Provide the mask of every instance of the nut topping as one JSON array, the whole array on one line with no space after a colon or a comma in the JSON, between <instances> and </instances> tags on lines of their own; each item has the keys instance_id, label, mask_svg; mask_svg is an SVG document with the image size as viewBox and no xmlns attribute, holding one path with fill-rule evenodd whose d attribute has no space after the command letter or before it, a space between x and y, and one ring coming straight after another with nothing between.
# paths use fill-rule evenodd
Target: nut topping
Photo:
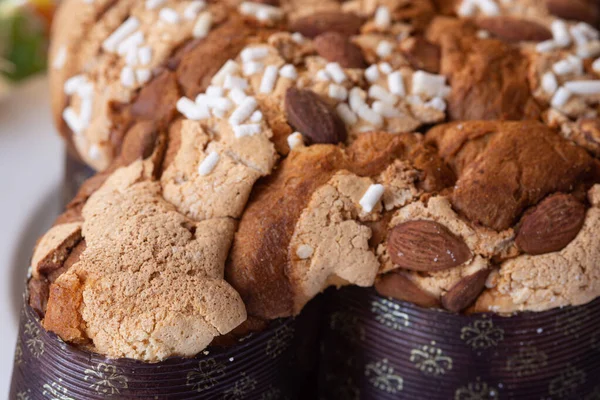
<instances>
[{"instance_id":1,"label":"nut topping","mask_svg":"<svg viewBox=\"0 0 600 400\"><path fill-rule=\"evenodd\" d=\"M316 37L314 41L315 47L319 55L331 62L336 62L345 68L365 68L367 65L361 50L359 47L349 41L347 37L337 32L327 32Z\"/></svg>"},{"instance_id":2,"label":"nut topping","mask_svg":"<svg viewBox=\"0 0 600 400\"><path fill-rule=\"evenodd\" d=\"M306 90L291 88L286 91L285 108L288 120L291 126L301 133L313 143L324 143L335 144L346 141L347 135L346 129L344 124L338 116L317 94L310 90Z\"/></svg>"},{"instance_id":3,"label":"nut topping","mask_svg":"<svg viewBox=\"0 0 600 400\"><path fill-rule=\"evenodd\" d=\"M584 222L585 216L585 206L572 195L559 193L549 196L541 202L529 213L522 218L522 223L516 238L516 243L520 249L530 254L542 254L561 250L571 242L578 234Z\"/></svg>"},{"instance_id":4,"label":"nut topping","mask_svg":"<svg viewBox=\"0 0 600 400\"><path fill-rule=\"evenodd\" d=\"M387 246L392 262L400 268L417 271L438 271L458 266L471 259L471 253L467 245L444 226L436 222L423 220L405 222L396 226L391 230Z\"/></svg>"}]
</instances>

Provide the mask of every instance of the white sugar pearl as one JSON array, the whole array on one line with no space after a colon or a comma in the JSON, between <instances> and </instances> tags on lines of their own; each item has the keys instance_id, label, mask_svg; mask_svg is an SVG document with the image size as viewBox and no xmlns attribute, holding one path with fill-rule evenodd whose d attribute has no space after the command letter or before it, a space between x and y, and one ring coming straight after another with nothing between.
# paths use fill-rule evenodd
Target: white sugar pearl
<instances>
[{"instance_id":1,"label":"white sugar pearl","mask_svg":"<svg viewBox=\"0 0 600 400\"><path fill-rule=\"evenodd\" d=\"M290 149L291 150L304 146L304 142L302 134L301 135L298 131L293 133L287 137L287 142Z\"/></svg>"},{"instance_id":2,"label":"white sugar pearl","mask_svg":"<svg viewBox=\"0 0 600 400\"><path fill-rule=\"evenodd\" d=\"M370 83L374 83L380 78L379 68L374 64L372 65L366 69L364 73L366 78Z\"/></svg>"},{"instance_id":3,"label":"white sugar pearl","mask_svg":"<svg viewBox=\"0 0 600 400\"><path fill-rule=\"evenodd\" d=\"M208 12L203 12L199 15L193 28L193 38L203 38L207 36L212 26L212 13Z\"/></svg>"},{"instance_id":4,"label":"white sugar pearl","mask_svg":"<svg viewBox=\"0 0 600 400\"><path fill-rule=\"evenodd\" d=\"M140 27L140 21L135 17L130 17L105 40L102 45L103 49L108 52L115 52L119 44Z\"/></svg>"},{"instance_id":5,"label":"white sugar pearl","mask_svg":"<svg viewBox=\"0 0 600 400\"><path fill-rule=\"evenodd\" d=\"M325 69L328 74L334 81L335 82L339 84L344 82L347 78L345 73L342 68L339 64L335 62L331 62L326 65Z\"/></svg>"},{"instance_id":6,"label":"white sugar pearl","mask_svg":"<svg viewBox=\"0 0 600 400\"><path fill-rule=\"evenodd\" d=\"M556 108L558 108L564 105L569 99L571 95L571 92L567 89L563 87L560 87L556 92L553 97L551 101L551 105Z\"/></svg>"},{"instance_id":7,"label":"white sugar pearl","mask_svg":"<svg viewBox=\"0 0 600 400\"><path fill-rule=\"evenodd\" d=\"M375 12L374 21L375 25L380 29L385 30L389 28L391 24L392 19L391 14L388 8L384 6L379 6Z\"/></svg>"},{"instance_id":8,"label":"white sugar pearl","mask_svg":"<svg viewBox=\"0 0 600 400\"><path fill-rule=\"evenodd\" d=\"M296 254L300 259L308 259L312 256L314 251L312 247L308 245L304 244L303 244L297 247Z\"/></svg>"},{"instance_id":9,"label":"white sugar pearl","mask_svg":"<svg viewBox=\"0 0 600 400\"><path fill-rule=\"evenodd\" d=\"M272 92L274 88L277 81L279 70L278 66L270 65L266 67L266 68L261 81L259 89L259 92L262 93L268 94Z\"/></svg>"},{"instance_id":10,"label":"white sugar pearl","mask_svg":"<svg viewBox=\"0 0 600 400\"><path fill-rule=\"evenodd\" d=\"M199 164L198 169L198 174L202 176L209 175L213 171L220 159L220 157L218 153L212 150L205 159Z\"/></svg>"},{"instance_id":11,"label":"white sugar pearl","mask_svg":"<svg viewBox=\"0 0 600 400\"><path fill-rule=\"evenodd\" d=\"M146 9L148 10L152 10L156 9L166 2L166 0L146 0L145 5Z\"/></svg>"},{"instance_id":12,"label":"white sugar pearl","mask_svg":"<svg viewBox=\"0 0 600 400\"><path fill-rule=\"evenodd\" d=\"M201 0L195 0L190 3L185 9L183 13L183 17L187 20L191 20L195 19L199 12L203 10L206 6L206 2Z\"/></svg>"},{"instance_id":13,"label":"white sugar pearl","mask_svg":"<svg viewBox=\"0 0 600 400\"><path fill-rule=\"evenodd\" d=\"M245 124L243 125L237 125L233 127L235 138L239 138L247 136L253 136L260 133L261 131L261 125L259 124Z\"/></svg>"},{"instance_id":14,"label":"white sugar pearl","mask_svg":"<svg viewBox=\"0 0 600 400\"><path fill-rule=\"evenodd\" d=\"M350 125L350 126L355 124L358 122L358 118L356 115L350 108L346 103L340 103L336 108L337 113L338 115L343 121L346 125Z\"/></svg>"},{"instance_id":15,"label":"white sugar pearl","mask_svg":"<svg viewBox=\"0 0 600 400\"><path fill-rule=\"evenodd\" d=\"M292 80L296 80L298 76L298 74L294 65L290 64L285 64L279 71L279 75L285 78Z\"/></svg>"},{"instance_id":16,"label":"white sugar pearl","mask_svg":"<svg viewBox=\"0 0 600 400\"><path fill-rule=\"evenodd\" d=\"M257 109L258 105L257 101L253 97L247 96L238 107L232 114L229 119L230 124L235 126L241 124L251 116L253 112Z\"/></svg>"},{"instance_id":17,"label":"white sugar pearl","mask_svg":"<svg viewBox=\"0 0 600 400\"><path fill-rule=\"evenodd\" d=\"M180 22L180 18L176 11L171 8L165 7L166 8L162 8L159 12L159 16L160 20L166 23L171 24L176 24Z\"/></svg>"},{"instance_id":18,"label":"white sugar pearl","mask_svg":"<svg viewBox=\"0 0 600 400\"><path fill-rule=\"evenodd\" d=\"M388 75L388 86L391 93L395 95L402 96L406 95L405 87L404 86L403 77L400 71L396 71Z\"/></svg>"},{"instance_id":19,"label":"white sugar pearl","mask_svg":"<svg viewBox=\"0 0 600 400\"><path fill-rule=\"evenodd\" d=\"M384 58L389 56L392 54L394 47L393 43L392 43L388 41L384 40L379 42L376 49L376 54L380 57Z\"/></svg>"},{"instance_id":20,"label":"white sugar pearl","mask_svg":"<svg viewBox=\"0 0 600 400\"><path fill-rule=\"evenodd\" d=\"M541 85L542 89L548 94L552 95L557 89L558 87L558 83L556 79L556 78L552 72L547 72L542 76Z\"/></svg>"},{"instance_id":21,"label":"white sugar pearl","mask_svg":"<svg viewBox=\"0 0 600 400\"><path fill-rule=\"evenodd\" d=\"M359 202L364 212L370 213L374 208L380 200L384 192L384 186L380 184L371 184L365 193L362 197Z\"/></svg>"},{"instance_id":22,"label":"white sugar pearl","mask_svg":"<svg viewBox=\"0 0 600 400\"><path fill-rule=\"evenodd\" d=\"M343 101L347 99L348 93L346 88L340 85L334 84L333 83L329 85L328 92L329 97L338 100Z\"/></svg>"}]
</instances>

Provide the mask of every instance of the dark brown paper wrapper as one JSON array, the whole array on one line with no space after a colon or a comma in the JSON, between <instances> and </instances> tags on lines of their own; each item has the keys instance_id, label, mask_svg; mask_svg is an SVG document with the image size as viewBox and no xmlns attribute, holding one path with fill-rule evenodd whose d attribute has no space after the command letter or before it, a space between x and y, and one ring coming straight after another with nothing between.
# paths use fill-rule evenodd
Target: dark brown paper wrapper
<instances>
[{"instance_id":1,"label":"dark brown paper wrapper","mask_svg":"<svg viewBox=\"0 0 600 400\"><path fill-rule=\"evenodd\" d=\"M316 336L318 305L312 304L298 317L273 321L265 331L250 335L231 348L208 348L208 354L201 353L194 358L173 358L157 363L147 363L126 359L109 359L100 355L81 350L60 340L57 336L44 330L35 312L27 305L23 308L17 345L9 399L26 400L67 400L116 398L121 399L253 399L267 400L314 398L316 389L316 377L312 376L317 359Z\"/></svg>"},{"instance_id":2,"label":"dark brown paper wrapper","mask_svg":"<svg viewBox=\"0 0 600 400\"><path fill-rule=\"evenodd\" d=\"M522 313L508 318L491 314L457 315L438 310L425 309L411 304L379 296L373 289L346 288L329 294L322 336L320 374L320 398L329 400L378 399L454 399L459 400L510 399L570 399L587 400L600 399L600 299L584 306L563 308L539 313Z\"/></svg>"},{"instance_id":3,"label":"dark brown paper wrapper","mask_svg":"<svg viewBox=\"0 0 600 400\"><path fill-rule=\"evenodd\" d=\"M65 159L63 190L62 198L63 200L63 205L67 204L74 198L83 182L94 175L95 171L80 160L72 155L68 152L66 152Z\"/></svg>"}]
</instances>

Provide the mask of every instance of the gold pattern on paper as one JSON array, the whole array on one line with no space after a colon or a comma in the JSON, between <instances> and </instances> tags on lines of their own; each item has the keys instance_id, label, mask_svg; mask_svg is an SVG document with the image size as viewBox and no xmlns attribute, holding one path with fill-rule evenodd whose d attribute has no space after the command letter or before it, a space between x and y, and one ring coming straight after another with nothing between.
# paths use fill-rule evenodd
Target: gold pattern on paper
<instances>
[{"instance_id":1,"label":"gold pattern on paper","mask_svg":"<svg viewBox=\"0 0 600 400\"><path fill-rule=\"evenodd\" d=\"M275 330L274 335L267 343L266 354L273 359L274 359L281 355L286 349L290 347L295 333L294 329L291 325L287 324L279 327Z\"/></svg>"},{"instance_id":2,"label":"gold pattern on paper","mask_svg":"<svg viewBox=\"0 0 600 400\"><path fill-rule=\"evenodd\" d=\"M506 369L517 376L522 377L534 374L542 368L544 368L547 364L548 357L546 353L538 350L534 347L525 347L520 348L519 353L508 358Z\"/></svg>"},{"instance_id":3,"label":"gold pattern on paper","mask_svg":"<svg viewBox=\"0 0 600 400\"><path fill-rule=\"evenodd\" d=\"M91 369L86 369L84 372L85 376L84 380L90 383L89 387L98 393L106 396L110 396L116 394L120 394L120 390L129 388L127 379L124 375L120 374L115 366L102 363L100 363Z\"/></svg>"},{"instance_id":4,"label":"gold pattern on paper","mask_svg":"<svg viewBox=\"0 0 600 400\"><path fill-rule=\"evenodd\" d=\"M409 315L401 311L401 307L397 304L385 298L375 300L371 302L371 310L376 316L376 320L380 323L394 330L400 330L410 325Z\"/></svg>"},{"instance_id":5,"label":"gold pattern on paper","mask_svg":"<svg viewBox=\"0 0 600 400\"><path fill-rule=\"evenodd\" d=\"M555 326L556 330L562 332L566 336L570 337L575 335L583 329L590 318L590 312L587 308L579 307L572 307L562 311L557 317L555 321Z\"/></svg>"},{"instance_id":6,"label":"gold pattern on paper","mask_svg":"<svg viewBox=\"0 0 600 400\"><path fill-rule=\"evenodd\" d=\"M331 314L330 319L330 329L334 331L338 331L343 337L353 342L360 341L364 341L365 337L365 332L364 327L359 324L359 320L357 316L343 311L338 311Z\"/></svg>"},{"instance_id":7,"label":"gold pattern on paper","mask_svg":"<svg viewBox=\"0 0 600 400\"><path fill-rule=\"evenodd\" d=\"M20 338L18 338L15 350L15 354L14 359L15 365L19 366L20 365L24 362L23 358L23 354L22 343Z\"/></svg>"},{"instance_id":8,"label":"gold pattern on paper","mask_svg":"<svg viewBox=\"0 0 600 400\"><path fill-rule=\"evenodd\" d=\"M454 400L499 400L499 394L497 389L488 385L486 382L482 382L478 376L475 382L471 382L455 391Z\"/></svg>"},{"instance_id":9,"label":"gold pattern on paper","mask_svg":"<svg viewBox=\"0 0 600 400\"><path fill-rule=\"evenodd\" d=\"M29 395L30 393L29 389L26 391L21 391L16 394L16 400L29 400L31 399Z\"/></svg>"},{"instance_id":10,"label":"gold pattern on paper","mask_svg":"<svg viewBox=\"0 0 600 400\"><path fill-rule=\"evenodd\" d=\"M389 364L387 359L382 359L384 360L371 362L365 366L365 375L373 386L381 390L391 394L399 393L403 388L403 379L400 375L394 374L394 368Z\"/></svg>"},{"instance_id":11,"label":"gold pattern on paper","mask_svg":"<svg viewBox=\"0 0 600 400\"><path fill-rule=\"evenodd\" d=\"M432 341L429 345L424 345L419 348L412 349L411 352L410 359L421 372L427 375L431 375L436 376L445 374L448 371L452 369L453 361L451 357L444 355L444 354L441 348L436 347L436 342Z\"/></svg>"},{"instance_id":12,"label":"gold pattern on paper","mask_svg":"<svg viewBox=\"0 0 600 400\"><path fill-rule=\"evenodd\" d=\"M58 379L60 381L56 382L47 383L43 385L43 390L42 394L49 400L76 400L73 398L68 396L68 390L59 383L62 383L62 379Z\"/></svg>"},{"instance_id":13,"label":"gold pattern on paper","mask_svg":"<svg viewBox=\"0 0 600 400\"><path fill-rule=\"evenodd\" d=\"M231 388L224 392L223 396L223 400L241 400L246 398L251 391L255 389L257 382L254 378L248 377L245 373L241 373L242 378L235 382L235 386Z\"/></svg>"},{"instance_id":14,"label":"gold pattern on paper","mask_svg":"<svg viewBox=\"0 0 600 400\"><path fill-rule=\"evenodd\" d=\"M504 339L504 330L498 327L496 327L491 319L482 319L480 320L476 320L472 323L462 328L460 338L475 350L480 349L485 349L497 346L499 342Z\"/></svg>"},{"instance_id":15,"label":"gold pattern on paper","mask_svg":"<svg viewBox=\"0 0 600 400\"><path fill-rule=\"evenodd\" d=\"M28 321L24 326L24 331L26 338L25 343L29 351L35 358L39 358L40 356L44 354L45 347L44 343L39 336L40 332L39 328L34 321Z\"/></svg>"},{"instance_id":16,"label":"gold pattern on paper","mask_svg":"<svg viewBox=\"0 0 600 400\"><path fill-rule=\"evenodd\" d=\"M565 398L574 395L579 386L585 383L586 379L586 375L584 371L569 365L568 365L565 370L557 377L550 382L548 390L550 395L559 398Z\"/></svg>"},{"instance_id":17,"label":"gold pattern on paper","mask_svg":"<svg viewBox=\"0 0 600 400\"><path fill-rule=\"evenodd\" d=\"M211 388L217 384L220 378L225 375L225 365L218 363L214 358L204 360L200 360L197 368L194 369L187 374L187 378L186 385L197 392L201 392Z\"/></svg>"}]
</instances>

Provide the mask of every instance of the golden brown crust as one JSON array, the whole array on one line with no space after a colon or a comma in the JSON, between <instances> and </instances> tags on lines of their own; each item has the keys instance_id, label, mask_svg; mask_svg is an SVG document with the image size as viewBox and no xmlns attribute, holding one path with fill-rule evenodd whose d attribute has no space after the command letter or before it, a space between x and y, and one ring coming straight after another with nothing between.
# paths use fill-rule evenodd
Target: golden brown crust
<instances>
[{"instance_id":1,"label":"golden brown crust","mask_svg":"<svg viewBox=\"0 0 600 400\"><path fill-rule=\"evenodd\" d=\"M452 88L448 104L448 112L451 120L514 120L539 119L541 110L530 92L527 77L528 61L518 50L500 41L491 39L479 39L472 35L475 30L466 23L440 17L433 21L428 33L428 38L441 47L441 57L440 72L448 77Z\"/></svg>"},{"instance_id":2,"label":"golden brown crust","mask_svg":"<svg viewBox=\"0 0 600 400\"><path fill-rule=\"evenodd\" d=\"M509 228L527 207L536 204L547 195L559 191L570 192L579 185L594 181L597 177L595 162L584 150L575 146L561 138L558 134L539 122L482 122L449 123L433 128L427 135L428 140L437 145L443 158L455 167L458 177L452 198L453 206L471 220L497 230L503 230Z\"/></svg>"},{"instance_id":3,"label":"golden brown crust","mask_svg":"<svg viewBox=\"0 0 600 400\"><path fill-rule=\"evenodd\" d=\"M294 314L294 292L289 283L287 270L290 266L290 242L299 218L316 189L324 185L336 172L344 169L361 176L377 176L396 159L407 160L414 163L414 168L425 172L419 183L432 191L439 190L452 180L452 174L430 149L426 148L414 134L391 135L382 133L373 133L360 136L347 150L331 145L315 145L291 153L279 166L275 173L257 184L240 221L226 270L226 278L239 291L247 306L249 314L265 318L272 318Z\"/></svg>"}]
</instances>

